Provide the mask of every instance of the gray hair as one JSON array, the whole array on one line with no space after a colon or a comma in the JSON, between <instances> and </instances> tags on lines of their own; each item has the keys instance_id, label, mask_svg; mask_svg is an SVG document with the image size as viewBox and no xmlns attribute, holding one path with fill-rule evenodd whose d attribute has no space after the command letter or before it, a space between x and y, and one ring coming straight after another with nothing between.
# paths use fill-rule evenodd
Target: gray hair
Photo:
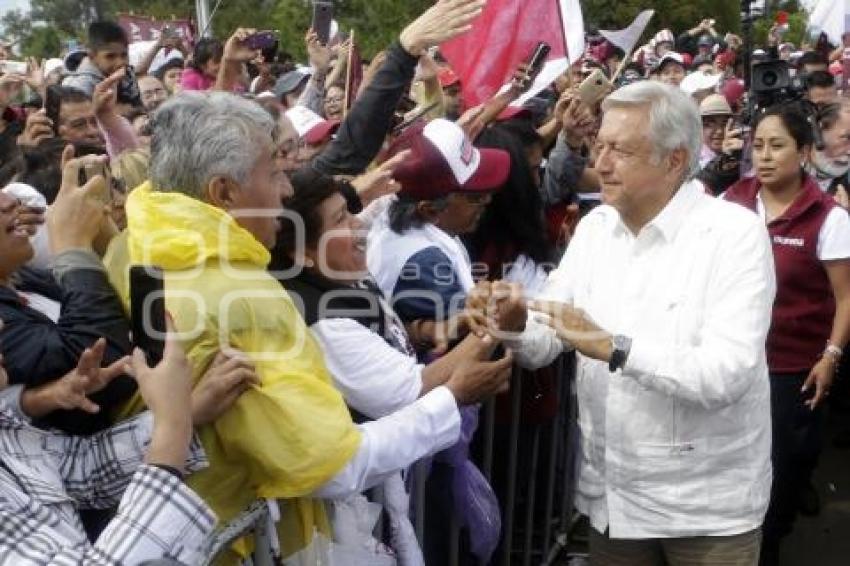
<instances>
[{"instance_id":1,"label":"gray hair","mask_svg":"<svg viewBox=\"0 0 850 566\"><path fill-rule=\"evenodd\" d=\"M698 108L695 102L679 88L654 81L642 81L624 87L615 91L604 100L601 110L606 111L613 107L629 107L647 105L649 109L648 137L653 146L654 157L660 158L677 149L683 148L688 154L689 166L685 174L685 179L690 179L700 171L699 160L702 142L701 133L702 126Z\"/></svg>"},{"instance_id":2,"label":"gray hair","mask_svg":"<svg viewBox=\"0 0 850 566\"><path fill-rule=\"evenodd\" d=\"M180 192L202 200L207 186L214 177L225 176L242 185L246 184L259 157L275 142L277 135L277 124L264 109L255 103L230 93L218 92L207 93L185 92L174 97L162 104L151 118L152 139L151 146L150 179L155 190L166 192Z\"/></svg>"}]
</instances>

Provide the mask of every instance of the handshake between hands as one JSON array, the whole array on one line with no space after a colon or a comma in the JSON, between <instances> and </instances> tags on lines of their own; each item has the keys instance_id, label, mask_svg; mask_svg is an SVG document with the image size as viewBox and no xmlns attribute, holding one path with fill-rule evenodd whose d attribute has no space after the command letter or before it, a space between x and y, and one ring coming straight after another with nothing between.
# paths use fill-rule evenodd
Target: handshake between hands
<instances>
[{"instance_id":1,"label":"handshake between hands","mask_svg":"<svg viewBox=\"0 0 850 566\"><path fill-rule=\"evenodd\" d=\"M612 349L611 334L600 327L582 310L574 307L569 303L539 299L533 300L526 299L521 285L502 281L490 282L484 281L478 283L468 296L466 306L472 332L480 335L489 334L496 340L507 341L517 339L521 333L525 331L530 311L541 314L534 319L552 328L560 340L570 345L587 357L606 362L610 360Z\"/></svg>"},{"instance_id":2,"label":"handshake between hands","mask_svg":"<svg viewBox=\"0 0 850 566\"><path fill-rule=\"evenodd\" d=\"M612 336L597 325L582 311L567 303L526 299L521 285L515 283L482 281L467 294L464 312L442 323L417 321L410 329L411 336L417 343L434 345L430 353L443 355L423 370L424 392L432 376L436 376L431 386L443 384L453 393L459 405L476 404L492 395L506 391L509 387L513 357L510 345L526 330L530 310L542 314L541 319L554 330L559 339L566 342L588 358L609 362L612 352ZM494 354L500 344L504 346L504 356L493 361ZM448 343L462 335L466 336L450 351Z\"/></svg>"}]
</instances>

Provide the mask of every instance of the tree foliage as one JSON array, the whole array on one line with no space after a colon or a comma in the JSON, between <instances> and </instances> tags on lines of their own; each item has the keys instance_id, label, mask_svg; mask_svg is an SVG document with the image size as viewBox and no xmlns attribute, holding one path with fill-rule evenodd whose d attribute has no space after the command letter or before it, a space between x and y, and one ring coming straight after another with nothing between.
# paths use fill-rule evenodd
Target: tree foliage
<instances>
[{"instance_id":1,"label":"tree foliage","mask_svg":"<svg viewBox=\"0 0 850 566\"><path fill-rule=\"evenodd\" d=\"M84 39L87 23L100 18L113 18L121 12L150 16L160 19L179 18L194 18L195 0L31 0L32 14L28 17L18 12L9 12L0 19L0 25L7 39L15 38L28 53L44 56L57 54L56 44L68 38ZM678 33L688 30L704 18L715 18L718 32L740 32L740 0L587 0L582 3L587 28L618 29L626 27L641 10L652 7L656 12L643 39L647 40L660 29L668 28ZM239 26L280 30L281 48L301 58L304 54L303 36L312 18L311 0L221 0L213 19L214 36L225 39ZM355 29L361 50L369 58L390 43L406 24L432 4L434 0L335 0L335 18L345 32ZM776 11L781 9L791 13L790 30L785 38L798 44L805 34L805 15L799 8L797 0L767 0L768 14L754 22L754 36L757 43L763 42ZM33 26L31 22L44 22L46 28ZM211 10L219 0L209 0Z\"/></svg>"},{"instance_id":2,"label":"tree foliage","mask_svg":"<svg viewBox=\"0 0 850 566\"><path fill-rule=\"evenodd\" d=\"M648 41L658 30L669 29L678 35L696 26L705 18L716 19L716 30L721 33L730 32L737 33L740 29L740 0L653 0L649 2L642 0L593 0L582 4L586 24L586 28L611 29L620 29L626 27L643 10L651 8L656 11L641 41Z\"/></svg>"}]
</instances>

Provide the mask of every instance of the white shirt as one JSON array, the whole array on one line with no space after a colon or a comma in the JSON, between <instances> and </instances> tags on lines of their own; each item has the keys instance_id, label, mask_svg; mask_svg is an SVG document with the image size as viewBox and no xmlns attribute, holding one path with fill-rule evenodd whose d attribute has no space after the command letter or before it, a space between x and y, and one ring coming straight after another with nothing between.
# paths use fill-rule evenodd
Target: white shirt
<instances>
[{"instance_id":1,"label":"white shirt","mask_svg":"<svg viewBox=\"0 0 850 566\"><path fill-rule=\"evenodd\" d=\"M577 384L581 446L577 505L600 533L609 528L611 537L633 539L734 535L760 527L768 504L771 484L769 380L764 348L775 294L775 278L771 246L764 223L746 209L705 195L696 181L684 184L663 211L634 237L612 207L600 206L583 218L559 268L552 273L544 296L582 308L603 330L632 337L632 346L624 371L610 374L606 363L578 356ZM514 345L518 362L530 368L550 362L564 348L549 328L532 320Z\"/></svg>"},{"instance_id":2,"label":"white shirt","mask_svg":"<svg viewBox=\"0 0 850 566\"><path fill-rule=\"evenodd\" d=\"M850 258L850 216L847 211L837 205L828 214L819 232L817 247L817 255L819 260L826 261ZM766 221L766 210L760 193L756 197L757 212L762 221Z\"/></svg>"},{"instance_id":3,"label":"white shirt","mask_svg":"<svg viewBox=\"0 0 850 566\"><path fill-rule=\"evenodd\" d=\"M335 386L343 395L348 405L369 418L378 419L415 402L419 397L422 390L422 366L414 357L406 355L392 347L379 335L352 319L344 318L330 318L317 321L310 329L321 345L327 367L333 378Z\"/></svg>"},{"instance_id":4,"label":"white shirt","mask_svg":"<svg viewBox=\"0 0 850 566\"><path fill-rule=\"evenodd\" d=\"M361 445L355 455L338 474L314 493L318 498L342 498L377 485L419 460L454 445L460 436L460 414L455 398L448 388L441 386L420 397L422 367L415 359L395 350L379 336L353 320L340 318L317 321L310 328L322 347L328 369L349 406L375 420L358 426L362 435Z\"/></svg>"}]
</instances>

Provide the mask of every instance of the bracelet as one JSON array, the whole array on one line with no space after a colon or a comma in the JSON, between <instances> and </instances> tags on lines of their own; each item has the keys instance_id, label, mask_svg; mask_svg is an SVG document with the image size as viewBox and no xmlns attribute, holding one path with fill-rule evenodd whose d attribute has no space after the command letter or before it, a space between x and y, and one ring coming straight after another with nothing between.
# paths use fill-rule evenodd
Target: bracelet
<instances>
[{"instance_id":1,"label":"bracelet","mask_svg":"<svg viewBox=\"0 0 850 566\"><path fill-rule=\"evenodd\" d=\"M842 348L828 342L827 343L826 347L823 355L827 355L833 358L837 362L843 357L843 352Z\"/></svg>"}]
</instances>

